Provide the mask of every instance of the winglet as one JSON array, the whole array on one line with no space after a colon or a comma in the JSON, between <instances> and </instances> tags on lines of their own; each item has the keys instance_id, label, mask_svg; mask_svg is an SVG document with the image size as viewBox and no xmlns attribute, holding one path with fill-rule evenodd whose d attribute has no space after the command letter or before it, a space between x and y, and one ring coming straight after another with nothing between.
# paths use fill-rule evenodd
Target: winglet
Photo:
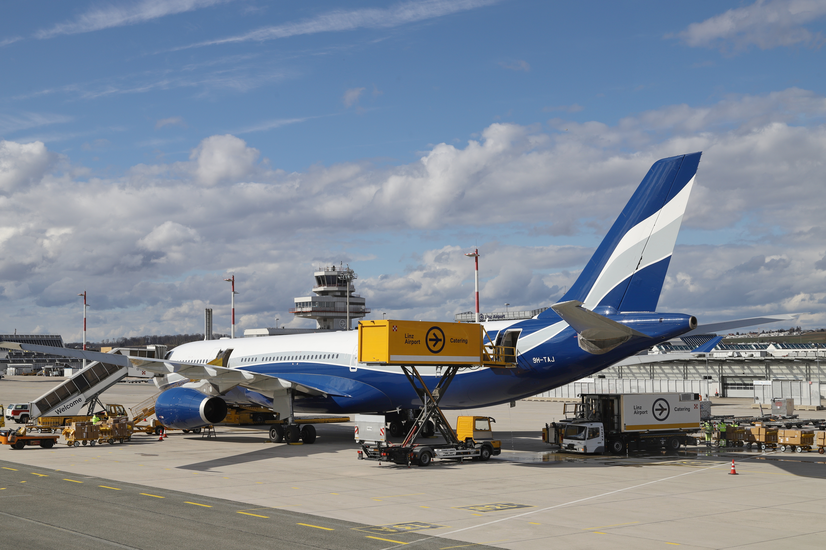
<instances>
[{"instance_id":1,"label":"winglet","mask_svg":"<svg viewBox=\"0 0 826 550\"><path fill-rule=\"evenodd\" d=\"M556 304L550 307L576 331L580 348L589 353L596 355L604 354L634 337L650 338L648 336L622 324L584 308L582 303L576 300Z\"/></svg>"}]
</instances>

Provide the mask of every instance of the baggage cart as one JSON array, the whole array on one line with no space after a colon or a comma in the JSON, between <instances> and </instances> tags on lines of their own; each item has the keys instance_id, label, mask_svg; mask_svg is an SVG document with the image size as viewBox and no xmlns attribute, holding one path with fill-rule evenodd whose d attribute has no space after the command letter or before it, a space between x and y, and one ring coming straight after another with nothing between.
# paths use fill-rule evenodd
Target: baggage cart
<instances>
[{"instance_id":1,"label":"baggage cart","mask_svg":"<svg viewBox=\"0 0 826 550\"><path fill-rule=\"evenodd\" d=\"M819 431L815 433L815 445L818 449L818 453L822 454L826 453L826 431Z\"/></svg>"},{"instance_id":2,"label":"baggage cart","mask_svg":"<svg viewBox=\"0 0 826 550\"><path fill-rule=\"evenodd\" d=\"M791 429L783 429L778 431L778 438L779 450L782 452L788 451L801 453L810 450L814 444L815 434L813 430Z\"/></svg>"},{"instance_id":3,"label":"baggage cart","mask_svg":"<svg viewBox=\"0 0 826 550\"><path fill-rule=\"evenodd\" d=\"M750 450L753 445L761 450L772 449L776 449L778 445L778 430L775 428L767 427L760 425L757 425L746 428L746 445Z\"/></svg>"},{"instance_id":4,"label":"baggage cart","mask_svg":"<svg viewBox=\"0 0 826 550\"><path fill-rule=\"evenodd\" d=\"M81 444L85 446L88 445L95 446L100 438L100 430L99 426L91 422L85 421L83 422L73 422L63 430L63 435L66 440L66 444L71 447L79 447Z\"/></svg>"}]
</instances>

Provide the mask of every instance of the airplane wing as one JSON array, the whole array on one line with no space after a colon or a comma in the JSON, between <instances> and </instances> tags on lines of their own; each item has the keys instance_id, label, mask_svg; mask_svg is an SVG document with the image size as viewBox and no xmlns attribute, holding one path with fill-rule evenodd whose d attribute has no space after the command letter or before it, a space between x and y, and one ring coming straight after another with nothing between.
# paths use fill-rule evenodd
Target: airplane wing
<instances>
[{"instance_id":1,"label":"airplane wing","mask_svg":"<svg viewBox=\"0 0 826 550\"><path fill-rule=\"evenodd\" d=\"M582 302L575 300L552 305L551 308L577 332L580 348L592 354L601 354L606 353L635 336L644 338L648 338L648 336L622 324L584 308Z\"/></svg>"},{"instance_id":2,"label":"airplane wing","mask_svg":"<svg viewBox=\"0 0 826 550\"><path fill-rule=\"evenodd\" d=\"M9 342L0 342L0 348L37 352L83 359L125 367L132 366L161 375L175 374L194 380L206 380L215 386L223 393L236 386L241 386L258 391L265 392L270 390L293 386L300 392L310 395L331 395L345 397L351 397L335 387L335 381L320 376L306 377L299 375L285 377L270 375L225 367L219 363L227 362L229 358L228 353L207 364L127 356L116 354Z\"/></svg>"},{"instance_id":3,"label":"airplane wing","mask_svg":"<svg viewBox=\"0 0 826 550\"><path fill-rule=\"evenodd\" d=\"M789 321L793 321L802 313L794 313L790 314L780 314L757 317L738 319L720 322L700 325L693 330L681 336L684 337L695 335L706 334L732 330L732 329L750 327L762 324Z\"/></svg>"}]
</instances>

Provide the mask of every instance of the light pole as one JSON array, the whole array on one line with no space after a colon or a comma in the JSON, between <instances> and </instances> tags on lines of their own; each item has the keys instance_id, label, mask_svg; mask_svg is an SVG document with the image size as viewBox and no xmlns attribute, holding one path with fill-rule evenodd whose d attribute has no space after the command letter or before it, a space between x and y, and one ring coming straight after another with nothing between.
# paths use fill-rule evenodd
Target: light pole
<instances>
[{"instance_id":1,"label":"light pole","mask_svg":"<svg viewBox=\"0 0 826 550\"><path fill-rule=\"evenodd\" d=\"M509 312L509 310L508 309L510 304L508 303L503 304L506 306L506 318L508 318Z\"/></svg>"},{"instance_id":2,"label":"light pole","mask_svg":"<svg viewBox=\"0 0 826 550\"><path fill-rule=\"evenodd\" d=\"M471 253L464 254L469 257L473 257L475 261L475 322L478 323L480 322L479 295L479 277L478 262L479 252L478 254L478 248Z\"/></svg>"},{"instance_id":3,"label":"light pole","mask_svg":"<svg viewBox=\"0 0 826 550\"><path fill-rule=\"evenodd\" d=\"M275 322L276 320L276 324L275 328L277 329L278 328L278 324L280 319L279 317L276 317Z\"/></svg>"},{"instance_id":4,"label":"light pole","mask_svg":"<svg viewBox=\"0 0 826 550\"><path fill-rule=\"evenodd\" d=\"M224 281L231 282L231 338L234 339L235 337L235 314L234 297L236 293L235 288L235 278L233 274L232 277L228 279L224 279Z\"/></svg>"},{"instance_id":5,"label":"light pole","mask_svg":"<svg viewBox=\"0 0 826 550\"><path fill-rule=\"evenodd\" d=\"M83 344L82 349L86 352L87 342L87 292L85 289L84 292L77 295L83 297ZM86 369L86 360L84 357L83 362L83 368Z\"/></svg>"},{"instance_id":6,"label":"light pole","mask_svg":"<svg viewBox=\"0 0 826 550\"><path fill-rule=\"evenodd\" d=\"M346 326L345 330L351 330L350 323L350 304L349 300L350 296L350 286L353 280L357 278L357 274L348 266L347 268L339 271L338 278L344 281L346 285L345 296L346 294Z\"/></svg>"}]
</instances>

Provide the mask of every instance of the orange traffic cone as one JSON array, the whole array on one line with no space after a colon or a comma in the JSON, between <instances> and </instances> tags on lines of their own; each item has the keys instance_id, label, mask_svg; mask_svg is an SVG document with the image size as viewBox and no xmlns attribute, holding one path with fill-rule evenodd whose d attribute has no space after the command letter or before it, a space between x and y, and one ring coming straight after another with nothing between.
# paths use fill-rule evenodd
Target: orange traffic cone
<instances>
[{"instance_id":1,"label":"orange traffic cone","mask_svg":"<svg viewBox=\"0 0 826 550\"><path fill-rule=\"evenodd\" d=\"M162 441L164 440L164 436L165 432L161 432L159 435L159 437L158 441Z\"/></svg>"},{"instance_id":2,"label":"orange traffic cone","mask_svg":"<svg viewBox=\"0 0 826 550\"><path fill-rule=\"evenodd\" d=\"M164 439L168 438L168 431L167 433L165 429L163 432L163 435Z\"/></svg>"},{"instance_id":3,"label":"orange traffic cone","mask_svg":"<svg viewBox=\"0 0 826 550\"><path fill-rule=\"evenodd\" d=\"M730 470L729 475L738 475L735 468L735 463L734 459L732 459L731 468L731 472Z\"/></svg>"}]
</instances>

